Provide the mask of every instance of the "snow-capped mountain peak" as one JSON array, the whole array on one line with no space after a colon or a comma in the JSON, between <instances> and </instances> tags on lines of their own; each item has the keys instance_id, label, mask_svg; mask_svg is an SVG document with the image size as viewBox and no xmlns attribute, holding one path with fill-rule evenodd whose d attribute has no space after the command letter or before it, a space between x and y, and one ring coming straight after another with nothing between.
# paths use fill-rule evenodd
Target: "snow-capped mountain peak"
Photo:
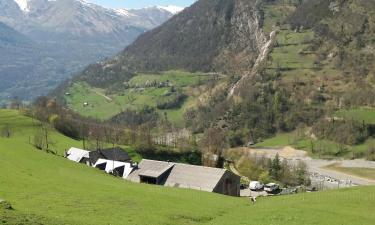
<instances>
[{"instance_id":1,"label":"snow-capped mountain peak","mask_svg":"<svg viewBox=\"0 0 375 225\"><path fill-rule=\"evenodd\" d=\"M167 11L173 14L177 14L183 10L185 8L181 7L172 5L167 5L169 6L157 6L157 8Z\"/></svg>"},{"instance_id":2,"label":"snow-capped mountain peak","mask_svg":"<svg viewBox=\"0 0 375 225\"><path fill-rule=\"evenodd\" d=\"M14 0L18 5L21 10L25 12L28 12L29 10L28 4L28 0Z\"/></svg>"},{"instance_id":3,"label":"snow-capped mountain peak","mask_svg":"<svg viewBox=\"0 0 375 225\"><path fill-rule=\"evenodd\" d=\"M115 13L121 16L131 17L132 16L136 16L129 11L130 10L124 9L114 9Z\"/></svg>"}]
</instances>

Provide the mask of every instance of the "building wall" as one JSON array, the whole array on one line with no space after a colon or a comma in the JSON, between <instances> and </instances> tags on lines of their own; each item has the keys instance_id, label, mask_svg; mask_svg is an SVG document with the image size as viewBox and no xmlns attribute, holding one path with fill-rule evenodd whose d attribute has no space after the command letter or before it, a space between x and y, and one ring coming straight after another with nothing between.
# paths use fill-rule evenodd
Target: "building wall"
<instances>
[{"instance_id":1,"label":"building wall","mask_svg":"<svg viewBox=\"0 0 375 225\"><path fill-rule=\"evenodd\" d=\"M214 189L213 192L226 195L235 196L240 196L240 179L242 179L238 176L229 171L226 171L225 173Z\"/></svg>"}]
</instances>

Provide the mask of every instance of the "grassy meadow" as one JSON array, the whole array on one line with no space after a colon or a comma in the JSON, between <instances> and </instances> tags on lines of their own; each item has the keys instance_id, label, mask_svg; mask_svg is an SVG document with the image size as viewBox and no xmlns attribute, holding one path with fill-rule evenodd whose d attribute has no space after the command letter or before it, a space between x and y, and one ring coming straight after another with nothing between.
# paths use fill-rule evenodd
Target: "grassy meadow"
<instances>
[{"instance_id":1,"label":"grassy meadow","mask_svg":"<svg viewBox=\"0 0 375 225\"><path fill-rule=\"evenodd\" d=\"M364 122L368 124L375 124L375 109L373 108L356 108L358 109L340 110L334 115L347 119L352 119L356 120L360 122Z\"/></svg>"},{"instance_id":2,"label":"grassy meadow","mask_svg":"<svg viewBox=\"0 0 375 225\"><path fill-rule=\"evenodd\" d=\"M32 119L19 115L16 111L0 110L0 125L7 123L13 128L13 136L9 138L0 137L0 199L5 199L11 203L15 210L7 210L0 207L0 215L2 224L69 224L73 225L88 224L148 224L152 225L185 224L213 224L217 225L238 224L286 224L290 225L309 224L371 225L375 220L374 208L375 202L375 187L366 187L326 192L267 198L260 198L254 206L247 198L237 198L190 190L131 183L108 175L98 170L68 161L62 157L46 153L35 149L27 142L27 136L32 135L33 123ZM58 140L57 148L60 152L72 145L76 145L80 143L55 133Z\"/></svg>"},{"instance_id":3,"label":"grassy meadow","mask_svg":"<svg viewBox=\"0 0 375 225\"><path fill-rule=\"evenodd\" d=\"M202 88L212 76L207 74L196 73L192 73L181 71L168 71L158 74L139 74L131 79L128 83L130 87L122 90L115 93L107 93L107 90L91 87L85 83L74 83L68 91L70 94L65 96L68 107L84 116L100 119L109 119L122 111L126 109L138 110L145 106L156 107L158 102L169 98L170 87L160 87L146 86L151 83L169 82L170 85L181 90L187 97L181 107L164 110L157 110L162 115L167 114L169 120L178 125L183 125L183 114L185 110L196 105L197 100L202 90ZM83 104L88 102L88 106Z\"/></svg>"}]
</instances>

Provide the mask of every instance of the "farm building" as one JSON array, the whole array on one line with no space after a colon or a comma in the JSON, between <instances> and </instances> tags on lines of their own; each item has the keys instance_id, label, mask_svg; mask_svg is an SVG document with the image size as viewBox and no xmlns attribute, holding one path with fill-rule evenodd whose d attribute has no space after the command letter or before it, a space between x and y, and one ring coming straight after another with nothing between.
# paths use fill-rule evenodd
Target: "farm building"
<instances>
[{"instance_id":1,"label":"farm building","mask_svg":"<svg viewBox=\"0 0 375 225\"><path fill-rule=\"evenodd\" d=\"M107 173L113 174L117 176L119 176L125 179L127 178L134 168L132 164L127 162L122 162L110 160L103 159L99 159L93 166L93 167L98 168L105 171Z\"/></svg>"},{"instance_id":2,"label":"farm building","mask_svg":"<svg viewBox=\"0 0 375 225\"><path fill-rule=\"evenodd\" d=\"M79 163L83 163L89 166L95 167L105 171L106 173L110 173L123 178L126 179L131 172L134 168L132 164L131 159L126 151L120 148L114 148L101 150L93 151L92 152L76 148L72 148L64 155L70 160Z\"/></svg>"},{"instance_id":3,"label":"farm building","mask_svg":"<svg viewBox=\"0 0 375 225\"><path fill-rule=\"evenodd\" d=\"M131 158L126 151L119 147L117 147L113 148L105 149L101 150L93 151L89 153L89 157L91 165L94 165L98 160L99 159L103 159L121 162L131 162Z\"/></svg>"},{"instance_id":4,"label":"farm building","mask_svg":"<svg viewBox=\"0 0 375 225\"><path fill-rule=\"evenodd\" d=\"M142 160L136 169L131 173L129 175L127 179L134 182L153 184L174 187L185 188L217 193L234 196L239 196L240 188L240 177L227 170L223 169L191 165L150 160Z\"/></svg>"},{"instance_id":5,"label":"farm building","mask_svg":"<svg viewBox=\"0 0 375 225\"><path fill-rule=\"evenodd\" d=\"M72 161L74 161L78 163L86 163L86 162L89 158L89 151L84 150L72 147L65 153L65 157Z\"/></svg>"}]
</instances>

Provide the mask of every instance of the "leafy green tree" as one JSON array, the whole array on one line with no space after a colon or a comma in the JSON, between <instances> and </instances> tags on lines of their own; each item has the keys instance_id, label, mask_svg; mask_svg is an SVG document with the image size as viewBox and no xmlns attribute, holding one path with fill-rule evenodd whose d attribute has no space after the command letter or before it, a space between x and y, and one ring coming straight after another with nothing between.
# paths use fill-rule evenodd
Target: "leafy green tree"
<instances>
[{"instance_id":1,"label":"leafy green tree","mask_svg":"<svg viewBox=\"0 0 375 225\"><path fill-rule=\"evenodd\" d=\"M265 171L267 170L263 171L259 176L259 179L258 180L263 183L266 184L272 182L272 179L269 173L269 171Z\"/></svg>"},{"instance_id":2,"label":"leafy green tree","mask_svg":"<svg viewBox=\"0 0 375 225\"><path fill-rule=\"evenodd\" d=\"M278 180L280 179L281 171L282 167L281 166L281 162L279 156L279 154L276 154L275 158L272 161L270 174L273 179Z\"/></svg>"},{"instance_id":3,"label":"leafy green tree","mask_svg":"<svg viewBox=\"0 0 375 225\"><path fill-rule=\"evenodd\" d=\"M299 161L296 167L295 171L297 182L297 184L309 185L311 181L310 180L308 174L308 168L306 163L302 161Z\"/></svg>"}]
</instances>

